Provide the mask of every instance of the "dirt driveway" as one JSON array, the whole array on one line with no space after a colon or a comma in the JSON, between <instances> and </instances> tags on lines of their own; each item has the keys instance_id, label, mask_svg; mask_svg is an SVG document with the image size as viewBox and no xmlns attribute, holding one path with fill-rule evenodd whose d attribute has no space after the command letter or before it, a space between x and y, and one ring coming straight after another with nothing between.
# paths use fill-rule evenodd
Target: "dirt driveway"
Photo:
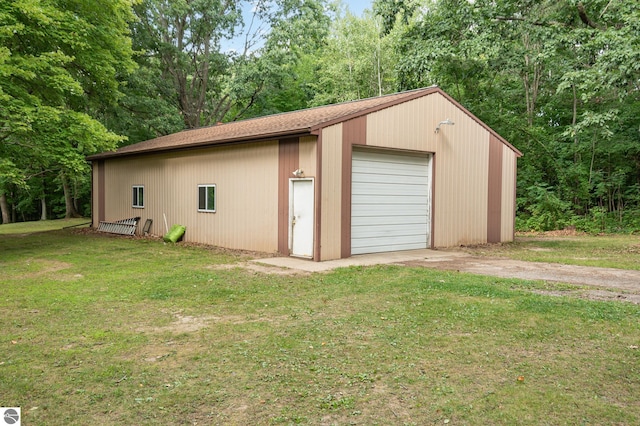
<instances>
[{"instance_id":1,"label":"dirt driveway","mask_svg":"<svg viewBox=\"0 0 640 426\"><path fill-rule=\"evenodd\" d=\"M505 258L485 257L476 256L461 251L433 250L424 249L404 252L396 252L354 256L350 258L323 262L318 262L290 257L264 258L249 262L246 266L257 272L283 274L325 272L335 268L359 265L394 264L464 272L482 275L529 280L541 280L553 283L565 283L580 287L566 290L559 286L554 286L562 290L535 290L541 293L557 296L569 296L600 300L626 301L640 305L640 271L578 266L513 260Z\"/></svg>"},{"instance_id":2,"label":"dirt driveway","mask_svg":"<svg viewBox=\"0 0 640 426\"><path fill-rule=\"evenodd\" d=\"M640 304L640 271L636 271L616 269L521 261L501 258L487 258L456 254L452 258L442 257L433 259L413 260L400 263L410 266L419 266L443 270L452 270L462 272L506 278L515 278L527 280L541 280L549 282L566 283L581 286L581 289L561 291L557 290L538 292L552 295L581 297L598 300L614 300L625 301Z\"/></svg>"}]
</instances>

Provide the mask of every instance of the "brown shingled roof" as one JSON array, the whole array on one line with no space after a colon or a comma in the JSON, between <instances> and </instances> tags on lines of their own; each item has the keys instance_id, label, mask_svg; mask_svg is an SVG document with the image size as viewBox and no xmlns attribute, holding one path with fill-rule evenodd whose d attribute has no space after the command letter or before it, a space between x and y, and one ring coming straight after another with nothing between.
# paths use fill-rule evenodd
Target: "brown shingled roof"
<instances>
[{"instance_id":1,"label":"brown shingled roof","mask_svg":"<svg viewBox=\"0 0 640 426\"><path fill-rule=\"evenodd\" d=\"M283 113L205 127L187 130L126 146L116 150L88 156L87 160L97 160L115 157L170 150L199 147L226 143L274 139L290 136L317 134L320 128L357 117L401 103L437 92L442 94L461 108L461 106L436 86L389 95ZM467 111L469 115L493 133L493 131ZM496 134L497 137L517 152L509 143Z\"/></svg>"}]
</instances>

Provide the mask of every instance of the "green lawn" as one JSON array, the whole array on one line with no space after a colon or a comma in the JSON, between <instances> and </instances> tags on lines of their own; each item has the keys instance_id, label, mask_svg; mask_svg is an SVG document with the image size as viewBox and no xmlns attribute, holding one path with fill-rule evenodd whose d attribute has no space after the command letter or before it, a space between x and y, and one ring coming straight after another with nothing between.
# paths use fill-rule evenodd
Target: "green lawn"
<instances>
[{"instance_id":1,"label":"green lawn","mask_svg":"<svg viewBox=\"0 0 640 426\"><path fill-rule=\"evenodd\" d=\"M0 235L17 234L43 232L73 227L87 227L91 220L90 218L77 218L73 219L51 220L42 221L22 222L0 225Z\"/></svg>"},{"instance_id":2,"label":"green lawn","mask_svg":"<svg viewBox=\"0 0 640 426\"><path fill-rule=\"evenodd\" d=\"M434 424L473 425L640 424L640 307L629 303L602 302L537 295L529 291L545 284L396 266L341 269L327 274L297 275L267 275L243 268L244 254L180 245L165 245L161 241L106 236L69 230L3 236L0 248L1 287L0 312L0 400L3 406L22 406L24 425L108 424Z\"/></svg>"},{"instance_id":3,"label":"green lawn","mask_svg":"<svg viewBox=\"0 0 640 426\"><path fill-rule=\"evenodd\" d=\"M518 236L515 242L501 245L490 245L467 248L464 250L476 255L506 257L514 259L528 261L557 263L586 266L606 267L633 270L640 270L640 235L632 235L612 234L614 235L591 236L587 235L573 236Z\"/></svg>"}]
</instances>

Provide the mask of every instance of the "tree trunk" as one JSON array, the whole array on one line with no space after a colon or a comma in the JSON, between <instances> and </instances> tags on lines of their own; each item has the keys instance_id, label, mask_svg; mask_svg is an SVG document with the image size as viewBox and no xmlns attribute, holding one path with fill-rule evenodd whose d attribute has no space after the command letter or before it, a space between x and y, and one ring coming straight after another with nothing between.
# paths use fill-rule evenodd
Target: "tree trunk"
<instances>
[{"instance_id":1,"label":"tree trunk","mask_svg":"<svg viewBox=\"0 0 640 426\"><path fill-rule=\"evenodd\" d=\"M523 40L523 45L527 51L532 53L531 58L527 52L524 57L525 63L525 68L523 72L523 81L525 93L525 98L527 113L527 121L530 128L533 124L533 121L536 110L537 99L539 92L542 76L542 72L543 66L534 59L541 50L539 45L531 42L528 34L525 34Z\"/></svg>"},{"instance_id":2,"label":"tree trunk","mask_svg":"<svg viewBox=\"0 0 640 426\"><path fill-rule=\"evenodd\" d=\"M45 180L43 177L42 182L42 191L40 200L41 202L41 216L40 220L45 221L43 220L47 220L47 210L46 195Z\"/></svg>"},{"instance_id":3,"label":"tree trunk","mask_svg":"<svg viewBox=\"0 0 640 426\"><path fill-rule=\"evenodd\" d=\"M1 194L0 192L0 207L2 218L2 223L4 224L11 223L11 218L9 206L7 200L6 195L3 191Z\"/></svg>"},{"instance_id":4,"label":"tree trunk","mask_svg":"<svg viewBox=\"0 0 640 426\"><path fill-rule=\"evenodd\" d=\"M73 187L73 202L74 208L82 217L82 213L80 211L80 204L78 194L79 194L78 181L75 181Z\"/></svg>"},{"instance_id":5,"label":"tree trunk","mask_svg":"<svg viewBox=\"0 0 640 426\"><path fill-rule=\"evenodd\" d=\"M47 220L47 209L46 198L44 194L43 194L40 200L41 202L41 207L42 213L41 211L41 216L40 220L44 221Z\"/></svg>"},{"instance_id":6,"label":"tree trunk","mask_svg":"<svg viewBox=\"0 0 640 426\"><path fill-rule=\"evenodd\" d=\"M378 96L382 96L382 88L381 57L380 59L381 54L380 37L378 37L377 48L376 56L377 66L377 74L378 92Z\"/></svg>"},{"instance_id":7,"label":"tree trunk","mask_svg":"<svg viewBox=\"0 0 640 426\"><path fill-rule=\"evenodd\" d=\"M578 104L578 100L575 83L572 84L573 98L572 121L571 125L574 133L573 147L574 153L574 164L578 164L581 160L578 145L578 134L576 130L577 118ZM581 203L578 195L579 193L578 189L580 188L580 177L576 175L574 184L575 186L575 190L573 200L574 206L583 206L585 212L588 210L588 202Z\"/></svg>"},{"instance_id":8,"label":"tree trunk","mask_svg":"<svg viewBox=\"0 0 640 426\"><path fill-rule=\"evenodd\" d=\"M65 200L66 212L65 217L66 219L73 218L77 218L82 217L75 208L73 201L72 192L67 178L65 174L61 173L60 177L63 185L63 189Z\"/></svg>"}]
</instances>

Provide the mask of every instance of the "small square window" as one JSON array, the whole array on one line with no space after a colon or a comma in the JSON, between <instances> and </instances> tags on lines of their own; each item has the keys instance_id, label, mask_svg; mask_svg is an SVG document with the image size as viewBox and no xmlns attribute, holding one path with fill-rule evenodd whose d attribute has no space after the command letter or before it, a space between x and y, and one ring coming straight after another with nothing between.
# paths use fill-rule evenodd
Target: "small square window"
<instances>
[{"instance_id":1,"label":"small square window","mask_svg":"<svg viewBox=\"0 0 640 426\"><path fill-rule=\"evenodd\" d=\"M133 186L133 191L132 206L135 208L144 208L144 186Z\"/></svg>"},{"instance_id":2,"label":"small square window","mask_svg":"<svg viewBox=\"0 0 640 426\"><path fill-rule=\"evenodd\" d=\"M198 211L207 212L216 212L216 185L214 184L212 185L198 185Z\"/></svg>"}]
</instances>

